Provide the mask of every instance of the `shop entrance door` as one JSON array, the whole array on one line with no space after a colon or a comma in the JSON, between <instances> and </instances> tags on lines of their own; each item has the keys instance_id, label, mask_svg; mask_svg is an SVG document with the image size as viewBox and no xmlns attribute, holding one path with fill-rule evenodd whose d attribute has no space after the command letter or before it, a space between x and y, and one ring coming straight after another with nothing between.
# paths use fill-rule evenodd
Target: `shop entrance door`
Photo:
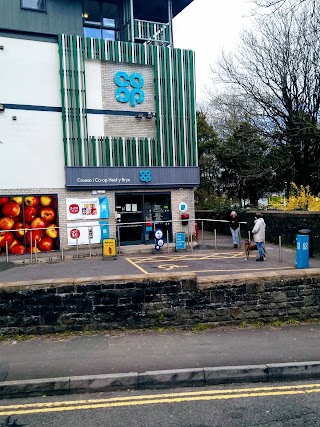
<instances>
[{"instance_id":1,"label":"shop entrance door","mask_svg":"<svg viewBox=\"0 0 320 427\"><path fill-rule=\"evenodd\" d=\"M143 205L142 195L136 194L137 195L127 194L122 194L120 195L116 195L116 200L117 224L125 224L122 226L118 227L118 235L117 237L121 245L140 244L144 243L144 238L143 231L144 227L143 224L135 224L144 222L143 211L142 203Z\"/></svg>"},{"instance_id":2,"label":"shop entrance door","mask_svg":"<svg viewBox=\"0 0 320 427\"><path fill-rule=\"evenodd\" d=\"M150 244L154 242L154 230L158 228L163 229L164 239L167 240L167 236L172 243L172 224L168 221L172 219L171 210L171 201L170 193L164 193L126 194L122 193L115 196L117 217L117 223L124 226L118 227L119 232L118 239L121 245ZM135 224L137 223L144 223L142 224Z\"/></svg>"},{"instance_id":3,"label":"shop entrance door","mask_svg":"<svg viewBox=\"0 0 320 427\"><path fill-rule=\"evenodd\" d=\"M172 241L172 222L166 222L172 220L170 193L156 193L152 194L144 194L144 215L146 224L145 227L145 243L149 244L154 242L154 229L161 229L163 232L163 236L165 240L169 239L169 242Z\"/></svg>"}]
</instances>

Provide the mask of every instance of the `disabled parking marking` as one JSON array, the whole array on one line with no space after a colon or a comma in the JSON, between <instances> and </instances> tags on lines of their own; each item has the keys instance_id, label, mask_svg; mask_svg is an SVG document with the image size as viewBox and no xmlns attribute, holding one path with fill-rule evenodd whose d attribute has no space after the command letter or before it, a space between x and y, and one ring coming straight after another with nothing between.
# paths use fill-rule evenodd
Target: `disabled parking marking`
<instances>
[{"instance_id":1,"label":"disabled parking marking","mask_svg":"<svg viewBox=\"0 0 320 427\"><path fill-rule=\"evenodd\" d=\"M171 270L174 268L187 268L190 266L186 265L176 266L176 264L185 261L190 261L188 262L205 260L226 259L243 257L245 253L239 252L229 252L215 253L213 252L205 255L203 254L187 254L161 255L141 257L127 258L125 259L131 264L142 272L147 275L150 274L140 265L151 263L153 264L174 262L175 264L171 264L177 267L169 267L167 268L163 267L167 264L160 264L163 266L157 268L161 268L165 270ZM188 271L193 272L192 269Z\"/></svg>"},{"instance_id":2,"label":"disabled parking marking","mask_svg":"<svg viewBox=\"0 0 320 427\"><path fill-rule=\"evenodd\" d=\"M171 270L175 268L184 268L189 266L187 265L182 265L169 264L165 265L159 265L158 268L166 270Z\"/></svg>"}]
</instances>

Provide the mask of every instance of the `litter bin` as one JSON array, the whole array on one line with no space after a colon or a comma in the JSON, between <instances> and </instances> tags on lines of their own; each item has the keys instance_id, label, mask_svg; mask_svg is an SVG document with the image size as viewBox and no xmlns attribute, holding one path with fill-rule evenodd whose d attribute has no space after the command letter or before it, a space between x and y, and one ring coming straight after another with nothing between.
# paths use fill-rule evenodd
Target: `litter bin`
<instances>
[{"instance_id":1,"label":"litter bin","mask_svg":"<svg viewBox=\"0 0 320 427\"><path fill-rule=\"evenodd\" d=\"M302 235L297 234L296 239L296 268L300 269L309 268L309 236L307 235Z\"/></svg>"},{"instance_id":2,"label":"litter bin","mask_svg":"<svg viewBox=\"0 0 320 427\"><path fill-rule=\"evenodd\" d=\"M298 230L298 235L308 235L309 237L309 257L313 257L313 244L312 231L309 229L300 229L302 230Z\"/></svg>"}]
</instances>

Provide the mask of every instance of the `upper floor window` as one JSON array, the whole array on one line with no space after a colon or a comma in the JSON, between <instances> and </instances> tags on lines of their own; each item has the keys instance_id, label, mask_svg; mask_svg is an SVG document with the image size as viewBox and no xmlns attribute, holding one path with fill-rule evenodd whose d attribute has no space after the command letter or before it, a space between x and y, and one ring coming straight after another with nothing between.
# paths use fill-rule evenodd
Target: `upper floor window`
<instances>
[{"instance_id":1,"label":"upper floor window","mask_svg":"<svg viewBox=\"0 0 320 427\"><path fill-rule=\"evenodd\" d=\"M21 8L26 9L32 10L45 12L46 10L46 0L21 0Z\"/></svg>"},{"instance_id":2,"label":"upper floor window","mask_svg":"<svg viewBox=\"0 0 320 427\"><path fill-rule=\"evenodd\" d=\"M101 38L114 40L118 39L119 29L119 5L117 0L83 0L83 12L84 34L85 37Z\"/></svg>"}]
</instances>

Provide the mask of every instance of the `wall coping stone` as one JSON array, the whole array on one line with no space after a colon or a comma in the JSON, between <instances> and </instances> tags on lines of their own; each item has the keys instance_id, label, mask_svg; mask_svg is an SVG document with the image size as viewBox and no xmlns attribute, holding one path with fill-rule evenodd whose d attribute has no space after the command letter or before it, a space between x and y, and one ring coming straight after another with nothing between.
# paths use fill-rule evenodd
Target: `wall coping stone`
<instances>
[{"instance_id":1,"label":"wall coping stone","mask_svg":"<svg viewBox=\"0 0 320 427\"><path fill-rule=\"evenodd\" d=\"M139 282L154 282L161 283L171 281L193 280L203 289L207 289L216 284L225 284L229 285L260 281L268 281L274 279L284 279L312 277L320 277L320 268L281 270L267 272L263 271L258 271L250 273L231 274L208 276L198 276L194 273L166 273L161 275L153 273L154 274L143 275L103 276L84 278L76 278L56 279L28 281L10 282L0 282L0 291L14 290L13 291L30 289L31 290L40 289L59 288L68 285L89 285L93 283L106 284L113 284Z\"/></svg>"}]
</instances>

